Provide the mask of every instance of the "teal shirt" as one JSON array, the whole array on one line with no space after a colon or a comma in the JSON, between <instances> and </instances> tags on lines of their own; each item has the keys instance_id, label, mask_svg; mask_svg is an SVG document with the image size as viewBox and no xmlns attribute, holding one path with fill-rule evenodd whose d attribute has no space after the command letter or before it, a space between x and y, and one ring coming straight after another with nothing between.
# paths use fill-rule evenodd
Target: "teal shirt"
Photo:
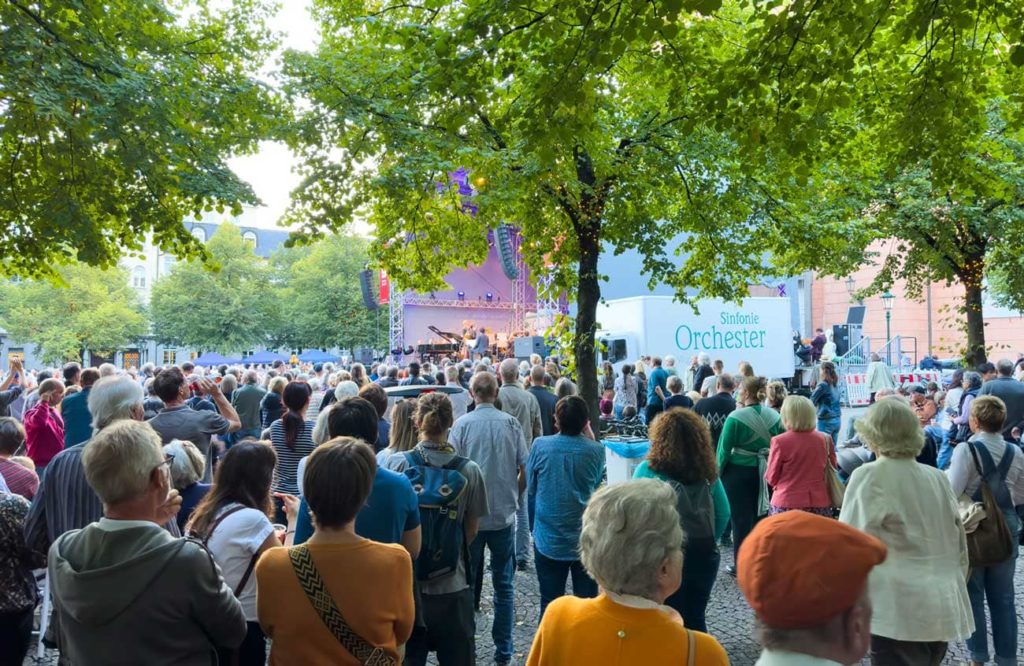
<instances>
[{"instance_id":1,"label":"teal shirt","mask_svg":"<svg viewBox=\"0 0 1024 666\"><path fill-rule=\"evenodd\" d=\"M731 509L720 478L711 485L711 493L715 517L715 523L714 528L716 541L721 540L731 517ZM646 459L635 470L633 479L653 478L669 482L669 478L650 469Z\"/></svg>"},{"instance_id":2,"label":"teal shirt","mask_svg":"<svg viewBox=\"0 0 1024 666\"><path fill-rule=\"evenodd\" d=\"M751 467L758 467L758 459L753 456L733 455L733 449L742 449L746 451L754 452L770 447L770 438L782 434L785 430L777 413L761 405L755 405L751 407L742 408L738 406L736 411L729 415L724 424L719 439L717 450L717 462L721 474L728 464ZM769 436L767 440L759 437L735 415L742 409L751 409L760 414L766 410L770 412L768 421L773 424L767 428Z\"/></svg>"}]
</instances>

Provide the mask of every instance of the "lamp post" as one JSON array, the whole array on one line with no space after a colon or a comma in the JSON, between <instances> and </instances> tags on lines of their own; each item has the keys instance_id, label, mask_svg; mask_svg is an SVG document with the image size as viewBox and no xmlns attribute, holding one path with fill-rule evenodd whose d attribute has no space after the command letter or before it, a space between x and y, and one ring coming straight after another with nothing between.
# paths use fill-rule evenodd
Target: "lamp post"
<instances>
[{"instance_id":1,"label":"lamp post","mask_svg":"<svg viewBox=\"0 0 1024 666\"><path fill-rule=\"evenodd\" d=\"M887 291L880 295L885 312L886 326L886 337L887 365L891 365L891 348L889 344L891 340L891 312L894 300L894 296L891 292Z\"/></svg>"},{"instance_id":2,"label":"lamp post","mask_svg":"<svg viewBox=\"0 0 1024 666\"><path fill-rule=\"evenodd\" d=\"M863 305L863 299L853 299L856 292L856 284L855 280L852 276L848 276L845 281L845 285L848 292L852 300L856 300L859 305Z\"/></svg>"}]
</instances>

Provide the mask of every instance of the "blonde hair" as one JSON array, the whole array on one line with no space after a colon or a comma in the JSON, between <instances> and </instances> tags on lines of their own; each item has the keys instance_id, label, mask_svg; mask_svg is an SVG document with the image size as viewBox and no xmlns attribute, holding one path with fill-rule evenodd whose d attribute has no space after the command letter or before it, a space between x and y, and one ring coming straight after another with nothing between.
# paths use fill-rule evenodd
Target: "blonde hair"
<instances>
[{"instance_id":1,"label":"blonde hair","mask_svg":"<svg viewBox=\"0 0 1024 666\"><path fill-rule=\"evenodd\" d=\"M593 494L583 514L579 543L581 561L589 574L602 588L611 592L653 598L657 588L657 571L665 559L682 550L685 540L676 506L676 492L664 481L653 479L642 479L636 481L604 487Z\"/></svg>"},{"instance_id":2,"label":"blonde hair","mask_svg":"<svg viewBox=\"0 0 1024 666\"><path fill-rule=\"evenodd\" d=\"M789 395L784 399L781 409L781 418L787 430L798 432L810 432L816 429L817 421L816 410L813 404L808 398L798 395Z\"/></svg>"},{"instance_id":3,"label":"blonde hair","mask_svg":"<svg viewBox=\"0 0 1024 666\"><path fill-rule=\"evenodd\" d=\"M391 429L389 435L389 449L398 452L409 451L416 446L419 435L417 427L414 419L418 405L417 401L413 399L406 399L398 402L392 409L391 422Z\"/></svg>"},{"instance_id":4,"label":"blonde hair","mask_svg":"<svg viewBox=\"0 0 1024 666\"><path fill-rule=\"evenodd\" d=\"M283 394L284 389L288 382L286 378L282 376L277 376L272 378L268 384L268 390L275 393Z\"/></svg>"},{"instance_id":5,"label":"blonde hair","mask_svg":"<svg viewBox=\"0 0 1024 666\"><path fill-rule=\"evenodd\" d=\"M857 433L870 449L878 455L893 458L913 458L919 455L925 441L924 434L917 416L906 401L901 399L888 398L877 401L869 407L865 414L855 421L854 426Z\"/></svg>"},{"instance_id":6,"label":"blonde hair","mask_svg":"<svg viewBox=\"0 0 1024 666\"><path fill-rule=\"evenodd\" d=\"M104 505L115 505L140 497L149 488L151 473L165 461L160 437L148 423L131 420L119 420L107 426L94 435L84 448L81 459L87 481Z\"/></svg>"},{"instance_id":7,"label":"blonde hair","mask_svg":"<svg viewBox=\"0 0 1024 666\"><path fill-rule=\"evenodd\" d=\"M767 392L767 399L769 406L775 409L779 409L784 402L788 394L784 383L780 381L773 381L768 383L766 388Z\"/></svg>"},{"instance_id":8,"label":"blonde hair","mask_svg":"<svg viewBox=\"0 0 1024 666\"><path fill-rule=\"evenodd\" d=\"M1007 410L1004 401L993 395L975 397L970 406L970 416L974 418L983 431L991 433L1000 433L1003 429L1007 416Z\"/></svg>"}]
</instances>

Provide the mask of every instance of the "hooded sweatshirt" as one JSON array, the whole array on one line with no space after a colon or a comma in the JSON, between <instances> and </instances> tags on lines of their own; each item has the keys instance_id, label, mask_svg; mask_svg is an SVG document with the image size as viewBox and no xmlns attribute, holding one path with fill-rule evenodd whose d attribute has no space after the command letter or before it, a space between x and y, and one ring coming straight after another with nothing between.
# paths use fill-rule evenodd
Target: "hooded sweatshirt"
<instances>
[{"instance_id":1,"label":"hooded sweatshirt","mask_svg":"<svg viewBox=\"0 0 1024 666\"><path fill-rule=\"evenodd\" d=\"M105 519L62 535L50 549L48 566L54 610L58 614L59 644L62 653L74 666L103 665L156 665L207 666L216 663L214 648L238 648L246 633L246 622L241 606L225 583L212 556L196 542L172 537L158 525L149 522Z\"/></svg>"}]
</instances>

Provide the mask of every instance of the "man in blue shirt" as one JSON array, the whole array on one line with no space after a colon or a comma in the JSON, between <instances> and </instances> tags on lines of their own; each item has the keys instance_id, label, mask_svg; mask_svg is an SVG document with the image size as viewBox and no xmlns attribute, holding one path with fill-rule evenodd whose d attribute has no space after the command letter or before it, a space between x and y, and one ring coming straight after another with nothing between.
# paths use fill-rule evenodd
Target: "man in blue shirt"
<instances>
[{"instance_id":1,"label":"man in blue shirt","mask_svg":"<svg viewBox=\"0 0 1024 666\"><path fill-rule=\"evenodd\" d=\"M583 513L591 495L601 483L605 465L604 447L595 440L589 426L589 412L586 402L578 396L569 396L558 401L555 418L560 434L535 439L528 458L526 469L529 513L534 537L535 561L541 599L541 617L552 600L565 594L566 580L571 574L574 595L582 598L597 597L597 584L587 574L579 558L578 545Z\"/></svg>"},{"instance_id":2,"label":"man in blue shirt","mask_svg":"<svg viewBox=\"0 0 1024 666\"><path fill-rule=\"evenodd\" d=\"M474 410L459 418L449 432L448 440L459 455L469 458L481 468L485 484L489 514L480 518L478 534L470 546L470 556L473 563L475 602L478 609L482 589L485 545L489 550L494 594L494 617L492 632L496 652L494 664L510 664L513 654L515 543L516 514L521 493L525 488L526 438L518 418L495 408L494 403L498 395L497 379L493 374L484 372L474 375L471 382L471 392L476 405Z\"/></svg>"},{"instance_id":3,"label":"man in blue shirt","mask_svg":"<svg viewBox=\"0 0 1024 666\"><path fill-rule=\"evenodd\" d=\"M409 480L405 476L378 466L370 495L365 506L357 515L355 529L357 535L382 543L399 543L405 547L415 562L421 548L421 534L418 499ZM378 432L378 419L376 409L364 398L354 397L342 400L333 407L328 417L328 434L330 438L346 436L357 438L371 445L376 440ZM314 531L306 502L302 499L293 543L297 545L306 542ZM304 470L305 458L299 468L299 486L301 491L301 474Z\"/></svg>"},{"instance_id":4,"label":"man in blue shirt","mask_svg":"<svg viewBox=\"0 0 1024 666\"><path fill-rule=\"evenodd\" d=\"M93 384L99 379L99 371L94 368L85 368L80 374L81 390L65 397L61 404L61 413L65 426L65 449L88 440L92 435L92 416L87 406L88 398L91 392Z\"/></svg>"},{"instance_id":5,"label":"man in blue shirt","mask_svg":"<svg viewBox=\"0 0 1024 666\"><path fill-rule=\"evenodd\" d=\"M649 425L658 413L664 410L664 397L667 391L667 380L669 375L662 367L662 361L660 357L654 357L652 360L653 369L648 378L648 386L646 416L646 421Z\"/></svg>"}]
</instances>

